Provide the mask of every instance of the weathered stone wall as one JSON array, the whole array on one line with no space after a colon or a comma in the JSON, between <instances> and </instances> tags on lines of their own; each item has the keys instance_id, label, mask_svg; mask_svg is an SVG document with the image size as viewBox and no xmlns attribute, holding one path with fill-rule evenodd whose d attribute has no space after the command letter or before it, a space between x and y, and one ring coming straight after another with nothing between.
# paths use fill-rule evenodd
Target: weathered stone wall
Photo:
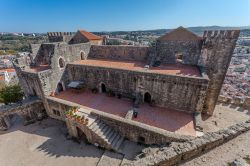
<instances>
[{"instance_id":1,"label":"weathered stone wall","mask_svg":"<svg viewBox=\"0 0 250 166\"><path fill-rule=\"evenodd\" d=\"M38 50L38 52L36 49L32 52L36 52L37 51L37 54L33 55L34 56L33 59L33 64L34 66L45 65L50 65L51 63L51 57L52 57L54 53L55 45L53 44L41 44Z\"/></svg>"},{"instance_id":2,"label":"weathered stone wall","mask_svg":"<svg viewBox=\"0 0 250 166\"><path fill-rule=\"evenodd\" d=\"M18 115L24 119L26 124L32 121L35 121L43 118L46 114L42 101L36 98L27 98L21 102L9 105L4 106L6 105L0 107L0 130L5 130L11 127L11 120L10 116L16 114Z\"/></svg>"},{"instance_id":3,"label":"weathered stone wall","mask_svg":"<svg viewBox=\"0 0 250 166\"><path fill-rule=\"evenodd\" d=\"M156 55L155 60L158 61L159 61L164 64L170 63L176 63L176 54L179 53L183 55L182 63L186 64L197 65L200 54L202 43L202 41L201 40L193 41L160 41L158 40L156 44Z\"/></svg>"},{"instance_id":4,"label":"weathered stone wall","mask_svg":"<svg viewBox=\"0 0 250 166\"><path fill-rule=\"evenodd\" d=\"M69 64L67 68L67 75L69 79L64 83L67 84L71 81L84 81L87 88L91 89L95 88L100 89L101 83L105 84L107 90L110 90L125 97L133 99L135 98L137 93L140 93L143 101L143 97L146 92L151 93L152 102L157 106L169 108L173 108L191 112L200 111L204 101L206 89L208 83L208 79L201 77L202 78L190 77L185 77L170 75L165 75L147 72L142 72L123 70L119 69L105 68L90 66L86 66L74 64Z\"/></svg>"},{"instance_id":5,"label":"weathered stone wall","mask_svg":"<svg viewBox=\"0 0 250 166\"><path fill-rule=\"evenodd\" d=\"M149 47L127 46L110 46L104 45L102 46L92 45L90 51L89 58L98 58L114 60L130 60L143 61L147 60L148 53L149 49Z\"/></svg>"},{"instance_id":6,"label":"weathered stone wall","mask_svg":"<svg viewBox=\"0 0 250 166\"><path fill-rule=\"evenodd\" d=\"M205 67L209 78L210 80L208 89L206 97L206 101L204 107L204 111L208 114L212 115L223 83L232 55L234 49L239 35L240 31L236 30L230 30L226 31L208 31L204 32L204 42L202 47L201 56L199 60L199 65Z\"/></svg>"},{"instance_id":7,"label":"weathered stone wall","mask_svg":"<svg viewBox=\"0 0 250 166\"><path fill-rule=\"evenodd\" d=\"M132 120L126 119L113 115L102 112L95 110L91 110L91 115L95 116L99 118L108 125L125 137L133 141L138 141L139 137L144 137L145 139L145 143L148 144L162 144L167 143L172 141L181 142L192 139L194 137L189 136L181 135L171 132L166 131L161 129L146 125L136 122ZM82 107L79 105L68 101L64 101L58 102L58 100L50 97L47 97L47 102L50 110L48 115L56 119L66 121L65 111L66 112L72 106L77 106ZM74 130L74 129L76 125L75 123L74 126L68 126L69 130L73 136L77 136ZM53 110L56 110L60 112L60 116L53 114ZM88 133L88 131L78 125L81 129L87 133ZM92 135L91 136L87 136L89 137L93 136L93 138L98 139L96 136ZM95 141L99 142L98 140Z\"/></svg>"},{"instance_id":8,"label":"weathered stone wall","mask_svg":"<svg viewBox=\"0 0 250 166\"><path fill-rule=\"evenodd\" d=\"M48 32L47 35L50 43L51 42L67 42L73 37L74 33L75 32Z\"/></svg>"},{"instance_id":9,"label":"weathered stone wall","mask_svg":"<svg viewBox=\"0 0 250 166\"><path fill-rule=\"evenodd\" d=\"M150 126L127 119L122 118L102 112L94 112L90 113L98 117L106 124L113 127L113 128L123 136L128 139L135 142L140 142L140 138L145 138L145 144L164 144L172 142L172 141L177 142L182 142L193 139L193 137L189 136L182 135L171 132L166 131L161 129Z\"/></svg>"},{"instance_id":10,"label":"weathered stone wall","mask_svg":"<svg viewBox=\"0 0 250 166\"><path fill-rule=\"evenodd\" d=\"M124 166L127 165L133 166L156 165L169 166L176 165L180 164L182 162L192 158L192 157L197 156L210 150L222 144L227 141L228 141L245 132L250 130L250 119L249 121L239 124L237 124L226 129L219 130L219 131L211 133L208 133L202 136L192 140L182 143L173 143L169 146L160 148L158 151L148 155L146 154L145 153L146 157L144 157L131 163L124 163Z\"/></svg>"},{"instance_id":11,"label":"weathered stone wall","mask_svg":"<svg viewBox=\"0 0 250 166\"><path fill-rule=\"evenodd\" d=\"M218 102L223 103L230 104L234 104L232 105L243 107L247 109L250 109L250 97L243 97L245 98L237 97L238 96L233 97L233 98L221 95L218 98Z\"/></svg>"}]
</instances>

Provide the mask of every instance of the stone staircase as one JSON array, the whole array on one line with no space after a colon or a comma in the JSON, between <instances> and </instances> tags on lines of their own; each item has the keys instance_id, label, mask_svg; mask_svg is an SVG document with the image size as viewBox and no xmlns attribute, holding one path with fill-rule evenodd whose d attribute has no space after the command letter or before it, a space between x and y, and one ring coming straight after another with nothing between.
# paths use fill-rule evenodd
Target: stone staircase
<instances>
[{"instance_id":1,"label":"stone staircase","mask_svg":"<svg viewBox=\"0 0 250 166\"><path fill-rule=\"evenodd\" d=\"M119 152L121 146L124 140L124 137L122 136L111 127L103 122L103 121L97 118L95 121L88 126L90 130L96 134L107 144L109 148L116 151L117 152Z\"/></svg>"}]
</instances>

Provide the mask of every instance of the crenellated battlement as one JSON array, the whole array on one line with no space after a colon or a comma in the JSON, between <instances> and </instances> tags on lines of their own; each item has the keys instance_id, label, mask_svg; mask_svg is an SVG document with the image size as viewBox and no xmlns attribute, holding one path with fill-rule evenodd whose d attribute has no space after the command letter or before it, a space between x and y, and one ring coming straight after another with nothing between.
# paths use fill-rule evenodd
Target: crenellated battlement
<instances>
[{"instance_id":1,"label":"crenellated battlement","mask_svg":"<svg viewBox=\"0 0 250 166\"><path fill-rule=\"evenodd\" d=\"M47 34L49 37L52 36L69 36L74 35L74 32L47 32Z\"/></svg>"},{"instance_id":2,"label":"crenellated battlement","mask_svg":"<svg viewBox=\"0 0 250 166\"><path fill-rule=\"evenodd\" d=\"M208 30L210 31L204 31L203 38L222 38L233 39L237 39L240 33L240 30L216 30L212 31Z\"/></svg>"}]
</instances>

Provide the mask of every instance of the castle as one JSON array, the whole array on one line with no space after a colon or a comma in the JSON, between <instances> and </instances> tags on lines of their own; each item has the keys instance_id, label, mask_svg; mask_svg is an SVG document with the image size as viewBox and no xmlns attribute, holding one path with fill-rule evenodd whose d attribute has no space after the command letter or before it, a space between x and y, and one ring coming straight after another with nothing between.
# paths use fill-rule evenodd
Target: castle
<instances>
[{"instance_id":1,"label":"castle","mask_svg":"<svg viewBox=\"0 0 250 166\"><path fill-rule=\"evenodd\" d=\"M198 113L212 115L229 65L234 48L240 32L236 30L218 31L205 31L202 38L182 27L180 27L158 38L154 46L149 47L129 46L112 46L102 45L102 38L88 32L81 30L75 33L48 32L49 43L32 45L32 53L29 57L17 59L14 64L21 84L27 97L36 96L41 99L47 114L51 117L66 122L69 134L73 137L82 137L92 143L105 148L118 151L124 139L147 144L160 144L178 140L178 141L187 139L191 136L195 136L193 114Z\"/></svg>"}]
</instances>

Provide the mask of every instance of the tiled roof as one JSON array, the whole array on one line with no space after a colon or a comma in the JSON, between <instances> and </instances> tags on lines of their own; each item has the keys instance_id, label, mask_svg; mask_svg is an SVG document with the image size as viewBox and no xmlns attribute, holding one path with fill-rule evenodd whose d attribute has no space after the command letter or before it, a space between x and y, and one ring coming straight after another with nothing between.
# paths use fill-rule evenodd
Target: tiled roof
<instances>
[{"instance_id":1,"label":"tiled roof","mask_svg":"<svg viewBox=\"0 0 250 166\"><path fill-rule=\"evenodd\" d=\"M194 41L201 40L202 38L190 31L185 28L181 27L178 28L158 38L158 40L163 41L174 41L178 40L185 41L190 41L188 40Z\"/></svg>"},{"instance_id":2,"label":"tiled roof","mask_svg":"<svg viewBox=\"0 0 250 166\"><path fill-rule=\"evenodd\" d=\"M5 76L4 75L0 75L0 81L4 81L5 80Z\"/></svg>"},{"instance_id":3,"label":"tiled roof","mask_svg":"<svg viewBox=\"0 0 250 166\"><path fill-rule=\"evenodd\" d=\"M1 69L0 72L4 72L7 71L8 73L12 72L16 72L15 69L11 68L7 68L9 69Z\"/></svg>"},{"instance_id":4,"label":"tiled roof","mask_svg":"<svg viewBox=\"0 0 250 166\"><path fill-rule=\"evenodd\" d=\"M102 37L96 35L92 33L88 32L84 30L79 30L79 32L89 40L102 40Z\"/></svg>"}]
</instances>

